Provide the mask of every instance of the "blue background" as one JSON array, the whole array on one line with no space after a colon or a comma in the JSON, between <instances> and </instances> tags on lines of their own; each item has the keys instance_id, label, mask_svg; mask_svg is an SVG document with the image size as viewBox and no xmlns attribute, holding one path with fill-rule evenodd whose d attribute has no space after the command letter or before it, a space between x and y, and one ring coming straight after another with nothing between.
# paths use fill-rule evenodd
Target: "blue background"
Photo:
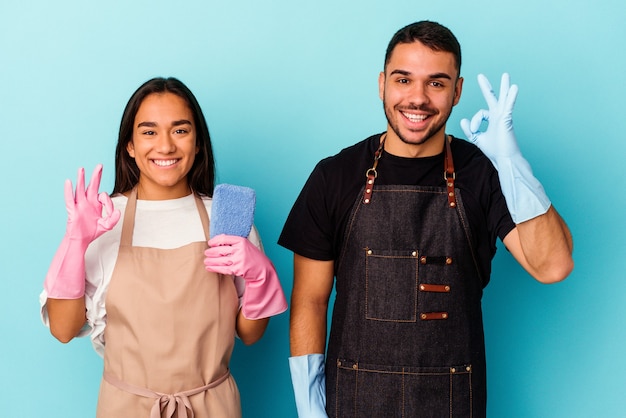
<instances>
[{"instance_id":1,"label":"blue background","mask_svg":"<svg viewBox=\"0 0 626 418\"><path fill-rule=\"evenodd\" d=\"M411 21L426 19L442 22L458 36L463 48L465 91L448 124L448 132L462 137L458 122L485 105L475 79L483 71L497 87L501 72L508 71L521 90L513 117L520 146L574 235L576 268L567 281L548 286L535 283L501 247L495 259L492 280L485 293L484 306L489 374L489 415L493 417L623 417L626 367L626 294L625 194L623 122L626 60L625 6L621 0L546 0L358 1L319 0L314 2L280 0L258 1L83 1L3 0L0 4L0 136L1 141L0 292L4 299L0 306L0 415L10 417L88 417L94 414L102 364L86 338L63 345L54 340L40 322L38 296L47 267L64 232L63 180L75 178L77 167L104 163L104 190L112 190L113 158L119 121L126 101L139 85L153 76L177 76L196 94L208 120L216 155L219 181L250 186L258 191L257 226L289 294L292 286L292 254L276 244L285 217L316 161L386 127L376 84L387 43L394 32ZM288 313L273 319L263 340L252 347L237 345L231 367L240 387L245 417L294 417L295 411L288 369Z\"/></svg>"}]
</instances>

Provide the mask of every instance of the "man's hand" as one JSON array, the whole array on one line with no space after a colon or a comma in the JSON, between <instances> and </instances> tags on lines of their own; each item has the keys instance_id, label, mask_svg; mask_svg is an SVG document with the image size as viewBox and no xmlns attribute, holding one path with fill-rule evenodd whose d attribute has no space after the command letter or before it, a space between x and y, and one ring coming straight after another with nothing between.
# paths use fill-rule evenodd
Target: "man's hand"
<instances>
[{"instance_id":1,"label":"man's hand","mask_svg":"<svg viewBox=\"0 0 626 418\"><path fill-rule=\"evenodd\" d=\"M483 74L478 74L478 82L484 97L488 105L488 110L480 109L471 120L465 119L461 120L461 126L468 140L474 143L493 161L499 158L509 158L520 153L514 133L512 114L518 91L517 85L510 85L510 78L508 73L503 73L501 81L499 98L496 97L489 81ZM483 121L488 121L488 129L484 132L479 131Z\"/></svg>"},{"instance_id":2,"label":"man's hand","mask_svg":"<svg viewBox=\"0 0 626 418\"><path fill-rule=\"evenodd\" d=\"M519 224L546 213L551 204L540 182L534 177L531 167L522 155L517 143L513 129L512 113L518 91L517 85L510 85L509 75L504 73L501 81L500 94L497 99L486 76L479 74L478 82L490 110L479 110L470 121L466 119L461 120L461 126L468 140L476 144L491 161L497 170L503 194L506 200L509 211L515 223ZM479 131L483 121L488 121L488 129L484 132Z\"/></svg>"}]
</instances>

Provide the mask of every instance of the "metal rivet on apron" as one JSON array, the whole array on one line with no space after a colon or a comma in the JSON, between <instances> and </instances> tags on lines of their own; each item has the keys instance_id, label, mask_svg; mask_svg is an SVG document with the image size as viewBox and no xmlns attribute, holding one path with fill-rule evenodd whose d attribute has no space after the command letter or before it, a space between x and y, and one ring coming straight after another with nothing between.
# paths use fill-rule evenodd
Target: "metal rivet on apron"
<instances>
[{"instance_id":1,"label":"metal rivet on apron","mask_svg":"<svg viewBox=\"0 0 626 418\"><path fill-rule=\"evenodd\" d=\"M364 199L366 200L363 202L368 203L371 201L369 199Z\"/></svg>"},{"instance_id":2,"label":"metal rivet on apron","mask_svg":"<svg viewBox=\"0 0 626 418\"><path fill-rule=\"evenodd\" d=\"M427 260L425 256L422 256L420 259L420 263L422 264L426 264L427 262Z\"/></svg>"},{"instance_id":3,"label":"metal rivet on apron","mask_svg":"<svg viewBox=\"0 0 626 418\"><path fill-rule=\"evenodd\" d=\"M420 290L424 290L426 288L422 285L420 285Z\"/></svg>"},{"instance_id":4,"label":"metal rivet on apron","mask_svg":"<svg viewBox=\"0 0 626 418\"><path fill-rule=\"evenodd\" d=\"M341 364L341 360L337 360L337 366L341 366L342 362Z\"/></svg>"},{"instance_id":5,"label":"metal rivet on apron","mask_svg":"<svg viewBox=\"0 0 626 418\"><path fill-rule=\"evenodd\" d=\"M456 203L455 202L451 202L450 205L450 207L456 207Z\"/></svg>"},{"instance_id":6,"label":"metal rivet on apron","mask_svg":"<svg viewBox=\"0 0 626 418\"><path fill-rule=\"evenodd\" d=\"M427 317L427 315L425 314L421 314L421 319L426 319Z\"/></svg>"},{"instance_id":7,"label":"metal rivet on apron","mask_svg":"<svg viewBox=\"0 0 626 418\"><path fill-rule=\"evenodd\" d=\"M450 286L447 285L443 288L447 291L450 291Z\"/></svg>"},{"instance_id":8,"label":"metal rivet on apron","mask_svg":"<svg viewBox=\"0 0 626 418\"><path fill-rule=\"evenodd\" d=\"M367 188L369 189L366 189L366 193L371 193L371 189Z\"/></svg>"},{"instance_id":9,"label":"metal rivet on apron","mask_svg":"<svg viewBox=\"0 0 626 418\"><path fill-rule=\"evenodd\" d=\"M358 369L358 364L355 364L351 367L355 370Z\"/></svg>"},{"instance_id":10,"label":"metal rivet on apron","mask_svg":"<svg viewBox=\"0 0 626 418\"><path fill-rule=\"evenodd\" d=\"M413 257L416 257L417 255L417 251L413 251L412 254Z\"/></svg>"},{"instance_id":11,"label":"metal rivet on apron","mask_svg":"<svg viewBox=\"0 0 626 418\"><path fill-rule=\"evenodd\" d=\"M369 184L373 184L373 179L372 181L371 179L366 182Z\"/></svg>"},{"instance_id":12,"label":"metal rivet on apron","mask_svg":"<svg viewBox=\"0 0 626 418\"><path fill-rule=\"evenodd\" d=\"M448 315L447 313L444 313L440 316L444 319L447 319Z\"/></svg>"},{"instance_id":13,"label":"metal rivet on apron","mask_svg":"<svg viewBox=\"0 0 626 418\"><path fill-rule=\"evenodd\" d=\"M368 249L367 252L368 255L371 255L373 253L371 249Z\"/></svg>"},{"instance_id":14,"label":"metal rivet on apron","mask_svg":"<svg viewBox=\"0 0 626 418\"><path fill-rule=\"evenodd\" d=\"M446 264L450 265L451 263L452 265L452 258L450 257L446 257Z\"/></svg>"},{"instance_id":15,"label":"metal rivet on apron","mask_svg":"<svg viewBox=\"0 0 626 418\"><path fill-rule=\"evenodd\" d=\"M470 372L471 370L471 366L467 366L466 369L466 371Z\"/></svg>"},{"instance_id":16,"label":"metal rivet on apron","mask_svg":"<svg viewBox=\"0 0 626 418\"><path fill-rule=\"evenodd\" d=\"M452 373L456 373L456 369L454 368L450 368L450 372Z\"/></svg>"}]
</instances>

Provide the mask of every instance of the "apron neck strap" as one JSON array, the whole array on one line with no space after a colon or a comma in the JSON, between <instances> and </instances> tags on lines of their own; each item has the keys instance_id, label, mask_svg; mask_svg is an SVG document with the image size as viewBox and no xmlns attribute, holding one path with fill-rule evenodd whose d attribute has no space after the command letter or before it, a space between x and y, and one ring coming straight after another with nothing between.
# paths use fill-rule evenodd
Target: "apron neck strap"
<instances>
[{"instance_id":1,"label":"apron neck strap","mask_svg":"<svg viewBox=\"0 0 626 418\"><path fill-rule=\"evenodd\" d=\"M444 140L445 144L444 159L444 179L446 183L448 195L448 201L449 207L454 208L456 207L456 200L454 182L456 177L454 167L450 143L452 138L448 135L446 135Z\"/></svg>"},{"instance_id":2,"label":"apron neck strap","mask_svg":"<svg viewBox=\"0 0 626 418\"><path fill-rule=\"evenodd\" d=\"M363 199L363 204L369 204L371 200L371 197L375 180L377 176L376 168L378 164L378 161L382 155L384 147L384 143L386 138L386 132L380 137L380 144L377 150L374 155L374 162L372 167L366 171L366 182Z\"/></svg>"},{"instance_id":3,"label":"apron neck strap","mask_svg":"<svg viewBox=\"0 0 626 418\"><path fill-rule=\"evenodd\" d=\"M452 138L447 134L444 139L444 179L446 182L449 207L454 208L456 207L456 199L454 183L456 177L454 167L450 143ZM378 163L383 151L386 137L386 133L381 136L379 147L374 155L374 162L371 168L366 171L366 182L363 197L363 204L370 204L374 183L378 175L376 170Z\"/></svg>"},{"instance_id":4,"label":"apron neck strap","mask_svg":"<svg viewBox=\"0 0 626 418\"><path fill-rule=\"evenodd\" d=\"M210 224L208 214L205 206L202 200L198 195L194 193L196 205L200 216L203 228L205 235L205 240L208 241L210 237Z\"/></svg>"},{"instance_id":5,"label":"apron neck strap","mask_svg":"<svg viewBox=\"0 0 626 418\"><path fill-rule=\"evenodd\" d=\"M135 186L130 193L124 215L120 245L123 246L132 246L132 239L134 228L137 199L137 187ZM194 193L195 202L198 212L199 213L205 236L205 240L208 241L210 236L210 224L207 211L202 200L198 195Z\"/></svg>"},{"instance_id":6,"label":"apron neck strap","mask_svg":"<svg viewBox=\"0 0 626 418\"><path fill-rule=\"evenodd\" d=\"M135 213L136 209L137 197L137 187L135 186L130 193L124 213L124 216L122 228L122 232L120 242L120 246L132 246L132 237L134 229Z\"/></svg>"}]
</instances>

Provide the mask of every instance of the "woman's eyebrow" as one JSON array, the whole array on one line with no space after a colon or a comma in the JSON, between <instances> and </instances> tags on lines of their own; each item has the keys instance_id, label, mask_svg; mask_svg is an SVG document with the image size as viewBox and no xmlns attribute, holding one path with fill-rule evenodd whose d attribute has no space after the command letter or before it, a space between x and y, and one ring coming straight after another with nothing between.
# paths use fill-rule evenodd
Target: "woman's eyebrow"
<instances>
[{"instance_id":1,"label":"woman's eyebrow","mask_svg":"<svg viewBox=\"0 0 626 418\"><path fill-rule=\"evenodd\" d=\"M180 119L182 120L177 120L172 122L172 126L188 125L192 125L192 124L189 120L185 119ZM137 127L154 127L158 126L156 122L147 121L143 121L143 122L138 123Z\"/></svg>"}]
</instances>

